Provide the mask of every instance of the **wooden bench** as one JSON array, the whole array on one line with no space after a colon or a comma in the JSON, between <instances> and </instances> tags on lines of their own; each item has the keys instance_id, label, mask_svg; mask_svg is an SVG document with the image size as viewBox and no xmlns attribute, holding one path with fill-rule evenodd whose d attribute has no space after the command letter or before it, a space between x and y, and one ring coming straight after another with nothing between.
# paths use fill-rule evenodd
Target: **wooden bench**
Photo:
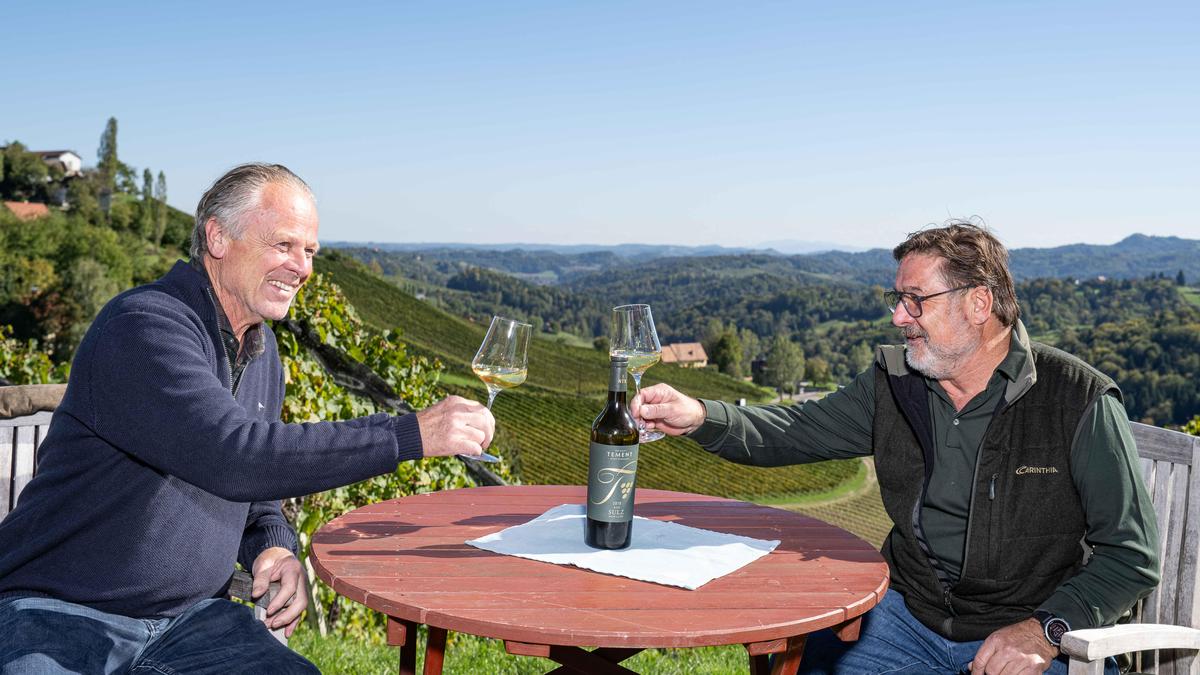
<instances>
[{"instance_id":1,"label":"wooden bench","mask_svg":"<svg viewBox=\"0 0 1200 675\"><path fill-rule=\"evenodd\" d=\"M42 411L30 415L7 419L0 419L0 518L4 517L15 505L18 496L34 475L36 462L36 450L48 431L52 412Z\"/></svg>"},{"instance_id":2,"label":"wooden bench","mask_svg":"<svg viewBox=\"0 0 1200 675\"><path fill-rule=\"evenodd\" d=\"M1196 590L1200 541L1200 437L1138 423L1132 423L1143 475L1152 500L1159 527L1162 574L1160 585L1136 606L1132 623L1103 628L1078 630L1067 633L1062 640L1062 651L1071 658L1070 675L1102 674L1104 658L1135 652L1134 670L1159 675L1171 675L1200 672L1195 652L1200 649L1200 632L1197 628Z\"/></svg>"},{"instance_id":3,"label":"wooden bench","mask_svg":"<svg viewBox=\"0 0 1200 675\"><path fill-rule=\"evenodd\" d=\"M53 412L43 410L0 420L0 520L16 506L18 497L36 473L37 450L48 432ZM255 616L265 621L267 604L279 589L279 582L273 582L265 595L255 601L251 596L252 578L247 572L235 571L230 585L229 597L254 603ZM283 628L270 631L281 643L288 644ZM61 397L61 385L56 391Z\"/></svg>"}]
</instances>

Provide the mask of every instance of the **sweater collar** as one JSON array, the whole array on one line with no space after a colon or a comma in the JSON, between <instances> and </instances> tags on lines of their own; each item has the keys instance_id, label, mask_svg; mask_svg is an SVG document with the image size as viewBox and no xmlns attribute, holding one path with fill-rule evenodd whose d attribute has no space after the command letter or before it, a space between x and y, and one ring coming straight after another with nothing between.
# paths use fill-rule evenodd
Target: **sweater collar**
<instances>
[{"instance_id":1,"label":"sweater collar","mask_svg":"<svg viewBox=\"0 0 1200 675\"><path fill-rule=\"evenodd\" d=\"M193 308L211 307L214 314L210 317L204 317L206 324L210 321L215 322L221 344L229 355L231 365L240 360L247 362L265 352L264 333L261 323L250 326L245 333L240 348L231 324L218 299L208 274L202 263L197 260L187 262L179 260L162 280L181 292Z\"/></svg>"}]
</instances>

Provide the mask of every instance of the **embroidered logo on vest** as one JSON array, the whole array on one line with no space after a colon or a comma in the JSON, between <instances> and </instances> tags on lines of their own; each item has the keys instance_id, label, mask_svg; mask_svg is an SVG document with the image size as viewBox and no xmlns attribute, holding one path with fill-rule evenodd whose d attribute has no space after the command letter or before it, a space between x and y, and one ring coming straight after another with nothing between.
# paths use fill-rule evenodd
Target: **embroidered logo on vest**
<instances>
[{"instance_id":1,"label":"embroidered logo on vest","mask_svg":"<svg viewBox=\"0 0 1200 675\"><path fill-rule=\"evenodd\" d=\"M1059 473L1058 468L1051 466L1047 467L1029 466L1024 466L1024 465L1017 468L1015 472L1016 475L1041 474L1054 474Z\"/></svg>"}]
</instances>

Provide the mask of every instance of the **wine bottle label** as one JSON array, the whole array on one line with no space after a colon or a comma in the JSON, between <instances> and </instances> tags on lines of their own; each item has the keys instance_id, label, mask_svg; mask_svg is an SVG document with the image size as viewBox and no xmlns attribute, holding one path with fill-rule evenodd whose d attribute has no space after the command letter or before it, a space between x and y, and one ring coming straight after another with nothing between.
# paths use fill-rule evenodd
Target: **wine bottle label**
<instances>
[{"instance_id":1,"label":"wine bottle label","mask_svg":"<svg viewBox=\"0 0 1200 675\"><path fill-rule=\"evenodd\" d=\"M631 520L633 515L634 492L639 445L609 445L592 442L590 446L589 461L587 518L603 522L626 522Z\"/></svg>"}]
</instances>

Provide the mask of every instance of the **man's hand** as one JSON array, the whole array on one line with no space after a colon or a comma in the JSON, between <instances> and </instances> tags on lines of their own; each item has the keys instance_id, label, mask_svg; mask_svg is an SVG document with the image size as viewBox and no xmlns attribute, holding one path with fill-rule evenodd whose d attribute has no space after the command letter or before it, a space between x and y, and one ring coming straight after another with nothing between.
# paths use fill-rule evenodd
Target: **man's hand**
<instances>
[{"instance_id":1,"label":"man's hand","mask_svg":"<svg viewBox=\"0 0 1200 675\"><path fill-rule=\"evenodd\" d=\"M252 567L253 583L251 594L256 599L267 592L270 582L280 582L280 590L271 600L266 609L267 614L266 625L271 629L285 627L285 635L290 637L297 626L302 612L306 609L308 602L307 594L303 592L302 576L303 570L299 561L289 549L279 547L265 549L255 560Z\"/></svg>"},{"instance_id":2,"label":"man's hand","mask_svg":"<svg viewBox=\"0 0 1200 675\"><path fill-rule=\"evenodd\" d=\"M459 455L479 456L490 444L494 433L494 418L490 410L480 403L457 396L449 396L430 407L416 413L425 457Z\"/></svg>"},{"instance_id":3,"label":"man's hand","mask_svg":"<svg viewBox=\"0 0 1200 675\"><path fill-rule=\"evenodd\" d=\"M641 418L645 423L647 429L658 429L671 436L676 436L693 431L703 423L706 417L705 407L699 400L688 397L666 384L660 383L643 389L634 399L631 405L631 410L635 418Z\"/></svg>"},{"instance_id":4,"label":"man's hand","mask_svg":"<svg viewBox=\"0 0 1200 675\"><path fill-rule=\"evenodd\" d=\"M1024 621L1007 626L992 633L983 643L970 665L971 672L975 675L999 675L1040 674L1048 670L1053 660L1058 656L1059 650L1048 642L1039 621L1031 618Z\"/></svg>"}]
</instances>

